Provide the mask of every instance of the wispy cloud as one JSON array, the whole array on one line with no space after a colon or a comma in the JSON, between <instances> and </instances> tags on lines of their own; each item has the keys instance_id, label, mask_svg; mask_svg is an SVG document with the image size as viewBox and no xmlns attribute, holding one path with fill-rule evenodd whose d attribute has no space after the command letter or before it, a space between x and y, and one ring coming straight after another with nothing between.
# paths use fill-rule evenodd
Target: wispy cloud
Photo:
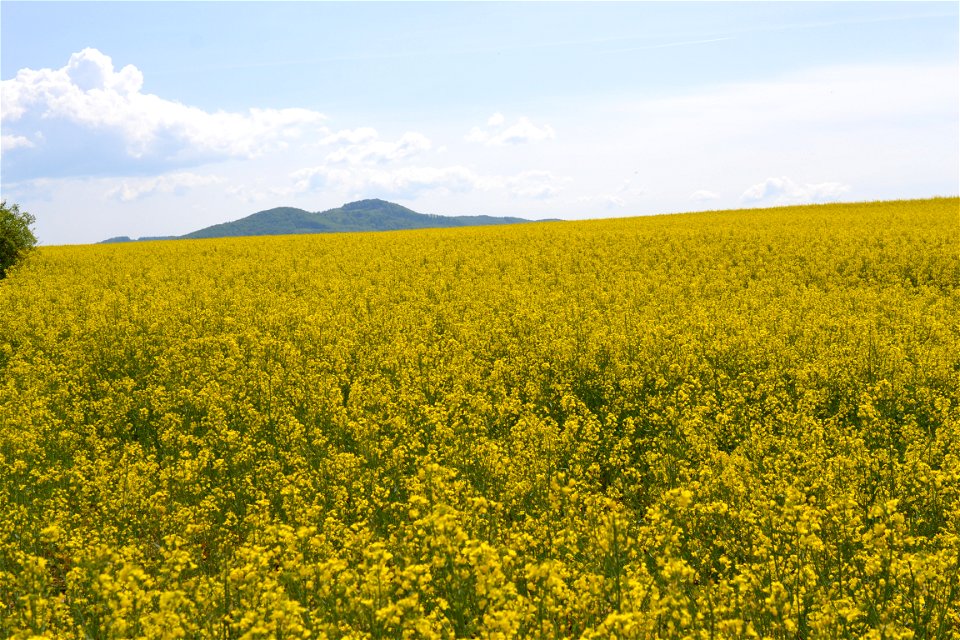
<instances>
[{"instance_id":1,"label":"wispy cloud","mask_svg":"<svg viewBox=\"0 0 960 640\"><path fill-rule=\"evenodd\" d=\"M617 53L635 51L651 50L667 48L680 47L720 42L734 40L732 36L719 37L706 39L690 40L657 44L644 45L632 47L604 50L604 53Z\"/></svg>"},{"instance_id":2,"label":"wispy cloud","mask_svg":"<svg viewBox=\"0 0 960 640\"><path fill-rule=\"evenodd\" d=\"M554 139L556 135L554 128L547 124L537 126L528 117L520 117L513 124L507 125L505 116L498 112L490 116L487 121L487 128L473 127L465 137L465 141L485 144L491 146L517 145Z\"/></svg>"},{"instance_id":3,"label":"wispy cloud","mask_svg":"<svg viewBox=\"0 0 960 640\"><path fill-rule=\"evenodd\" d=\"M715 192L707 190L697 190L690 195L689 200L696 202L704 202L709 201L716 200L720 198L719 194Z\"/></svg>"},{"instance_id":4,"label":"wispy cloud","mask_svg":"<svg viewBox=\"0 0 960 640\"><path fill-rule=\"evenodd\" d=\"M188 172L180 172L158 176L123 180L119 185L107 191L106 196L110 198L115 198L123 202L128 202L141 199L148 196L160 193L172 193L178 195L183 195L190 189L224 183L225 179L219 176L211 175L200 175Z\"/></svg>"},{"instance_id":5,"label":"wispy cloud","mask_svg":"<svg viewBox=\"0 0 960 640\"><path fill-rule=\"evenodd\" d=\"M35 144L28 138L24 136L12 135L2 135L0 138L0 150L6 152L18 148L30 148L35 147Z\"/></svg>"},{"instance_id":6,"label":"wispy cloud","mask_svg":"<svg viewBox=\"0 0 960 640\"><path fill-rule=\"evenodd\" d=\"M762 182L749 187L741 196L742 202L751 204L762 203L779 205L800 204L829 201L838 199L851 190L850 186L839 182L826 182L811 184L799 184L790 178L785 176L768 178Z\"/></svg>"},{"instance_id":7,"label":"wispy cloud","mask_svg":"<svg viewBox=\"0 0 960 640\"><path fill-rule=\"evenodd\" d=\"M363 135L358 136L356 131L341 132L326 139L347 144L327 155L326 163L355 165L362 164L383 164L412 158L432 148L431 140L419 132L407 132L394 142L380 140L376 129L367 128L359 130Z\"/></svg>"},{"instance_id":8,"label":"wispy cloud","mask_svg":"<svg viewBox=\"0 0 960 640\"><path fill-rule=\"evenodd\" d=\"M646 195L647 191L646 187L639 182L638 172L634 172L634 174L623 180L618 188L612 192L594 196L581 196L577 201L592 204L599 204L608 209L619 208L623 208L631 204L635 204Z\"/></svg>"},{"instance_id":9,"label":"wispy cloud","mask_svg":"<svg viewBox=\"0 0 960 640\"><path fill-rule=\"evenodd\" d=\"M555 197L570 182L569 178L560 177L546 170L530 170L511 175L483 174L462 165L440 167L424 166L404 166L392 168L353 166L349 168L325 165L296 170L290 176L294 183L293 193L334 191L348 195L414 198L427 193L451 194L478 191L494 192L498 191L515 198L540 200Z\"/></svg>"}]
</instances>

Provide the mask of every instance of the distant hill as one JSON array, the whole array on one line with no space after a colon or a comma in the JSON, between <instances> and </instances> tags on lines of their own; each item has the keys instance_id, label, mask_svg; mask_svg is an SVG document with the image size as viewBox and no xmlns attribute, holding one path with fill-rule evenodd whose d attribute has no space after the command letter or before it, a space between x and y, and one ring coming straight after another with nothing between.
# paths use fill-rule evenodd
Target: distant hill
<instances>
[{"instance_id":1,"label":"distant hill","mask_svg":"<svg viewBox=\"0 0 960 640\"><path fill-rule=\"evenodd\" d=\"M136 241L151 241L164 240L179 239L179 236L166 236L142 237L135 239L128 236L116 236L100 242L99 244L122 243Z\"/></svg>"},{"instance_id":2,"label":"distant hill","mask_svg":"<svg viewBox=\"0 0 960 640\"><path fill-rule=\"evenodd\" d=\"M259 212L235 221L210 226L178 237L149 239L188 239L243 236L277 235L400 230L514 224L532 221L516 217L468 216L447 216L418 213L400 205L378 199L367 199L345 204L338 208L320 212L313 212L291 207L280 207ZM122 236L103 241L107 243L132 241L128 237Z\"/></svg>"}]
</instances>

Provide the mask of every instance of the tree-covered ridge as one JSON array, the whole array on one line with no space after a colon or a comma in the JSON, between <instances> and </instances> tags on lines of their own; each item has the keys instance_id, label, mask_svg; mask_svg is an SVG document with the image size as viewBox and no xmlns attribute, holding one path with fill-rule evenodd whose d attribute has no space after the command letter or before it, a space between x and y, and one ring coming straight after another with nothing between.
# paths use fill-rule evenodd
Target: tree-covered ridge
<instances>
[{"instance_id":1,"label":"tree-covered ridge","mask_svg":"<svg viewBox=\"0 0 960 640\"><path fill-rule=\"evenodd\" d=\"M419 213L397 204L378 199L367 199L345 204L341 207L319 212L312 212L292 207L279 207L258 212L241 219L204 228L179 237L187 239L225 237L278 235L292 235L322 233L380 231L477 226L523 223L530 220L515 217L469 216L445 216ZM126 237L116 237L104 242L121 242L131 240ZM173 239L177 237L140 239Z\"/></svg>"}]
</instances>

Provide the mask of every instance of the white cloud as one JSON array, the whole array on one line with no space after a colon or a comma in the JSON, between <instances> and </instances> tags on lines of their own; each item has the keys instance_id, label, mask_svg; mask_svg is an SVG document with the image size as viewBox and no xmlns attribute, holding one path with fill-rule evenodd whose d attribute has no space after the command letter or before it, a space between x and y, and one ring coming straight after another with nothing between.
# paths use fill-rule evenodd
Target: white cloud
<instances>
[{"instance_id":1,"label":"white cloud","mask_svg":"<svg viewBox=\"0 0 960 640\"><path fill-rule=\"evenodd\" d=\"M513 196L521 198L538 199L547 199L558 195L565 185L570 182L571 178L562 178L555 176L552 172L539 170L523 172L516 176L507 178L503 180L504 185Z\"/></svg>"},{"instance_id":2,"label":"white cloud","mask_svg":"<svg viewBox=\"0 0 960 640\"><path fill-rule=\"evenodd\" d=\"M637 183L636 174L624 180L616 193L623 197L637 198L646 194L646 188Z\"/></svg>"},{"instance_id":3,"label":"white cloud","mask_svg":"<svg viewBox=\"0 0 960 640\"><path fill-rule=\"evenodd\" d=\"M539 128L526 118L522 118L513 125L507 128L492 138L491 141L494 144L522 144L530 142L535 142L555 138L555 133L553 129L550 125L545 125Z\"/></svg>"},{"instance_id":4,"label":"white cloud","mask_svg":"<svg viewBox=\"0 0 960 640\"><path fill-rule=\"evenodd\" d=\"M2 135L0 138L0 150L5 152L17 148L31 148L36 145L28 138L24 136L8 135Z\"/></svg>"},{"instance_id":5,"label":"white cloud","mask_svg":"<svg viewBox=\"0 0 960 640\"><path fill-rule=\"evenodd\" d=\"M277 202L278 199L285 199L295 192L292 188L265 187L260 179L251 184L244 183L238 184L232 184L224 188L224 192L234 197L247 203L265 202Z\"/></svg>"},{"instance_id":6,"label":"white cloud","mask_svg":"<svg viewBox=\"0 0 960 640\"><path fill-rule=\"evenodd\" d=\"M604 194L593 196L582 196L577 199L577 202L589 205L599 205L606 210L619 209L626 207L627 203L625 199L619 196L611 194Z\"/></svg>"},{"instance_id":7,"label":"white cloud","mask_svg":"<svg viewBox=\"0 0 960 640\"><path fill-rule=\"evenodd\" d=\"M384 169L373 167L355 167L345 168L334 166L323 165L294 171L291 175L297 192L314 191L330 189L359 194L378 193L376 194L409 195L425 191L438 190L449 192L462 192L484 187L484 178L464 166L453 166L440 168L412 166L389 169Z\"/></svg>"},{"instance_id":8,"label":"white cloud","mask_svg":"<svg viewBox=\"0 0 960 640\"><path fill-rule=\"evenodd\" d=\"M440 192L446 194L476 191L501 191L514 197L525 199L544 199L556 196L571 179L559 178L550 172L537 170L527 171L511 176L484 175L461 165L443 167L409 166L387 169L376 167L344 167L323 165L295 171L291 175L296 193L331 190L366 196L375 195L401 197L413 197L426 192Z\"/></svg>"},{"instance_id":9,"label":"white cloud","mask_svg":"<svg viewBox=\"0 0 960 640\"><path fill-rule=\"evenodd\" d=\"M569 179L559 179L548 171L531 170L508 176L483 174L462 165L442 166L407 165L403 163L433 149L431 140L419 132L406 132L395 141L382 140L375 129L367 127L333 133L320 140L321 144L341 146L325 156L323 164L298 170L290 174L294 184L292 193L331 190L366 197L373 195L411 198L421 193L434 192L445 194L499 190L514 197L529 199L543 199L555 196ZM497 123L499 114L494 114L489 120Z\"/></svg>"},{"instance_id":10,"label":"white cloud","mask_svg":"<svg viewBox=\"0 0 960 640\"><path fill-rule=\"evenodd\" d=\"M378 132L374 128L368 127L359 127L361 128L342 130L329 135L320 140L320 145L341 144L349 144L354 145L366 143L376 140L379 136Z\"/></svg>"},{"instance_id":11,"label":"white cloud","mask_svg":"<svg viewBox=\"0 0 960 640\"><path fill-rule=\"evenodd\" d=\"M189 189L222 183L224 179L218 176L208 175L202 175L186 172L179 172L159 176L124 180L117 186L109 190L106 195L124 202L134 201L158 193L173 193L180 196Z\"/></svg>"},{"instance_id":12,"label":"white cloud","mask_svg":"<svg viewBox=\"0 0 960 640\"><path fill-rule=\"evenodd\" d=\"M120 137L123 154L129 159L160 158L187 164L214 159L254 157L269 150L285 148L289 143L316 132L326 133L324 114L306 109L250 109L245 112L208 111L142 92L143 75L133 64L116 71L110 57L95 49L87 48L72 55L67 64L59 69L21 69L14 78L0 83L2 102L2 118L5 128L15 127L22 121L43 125L56 121L69 123L95 136ZM112 158L116 168L122 167L122 158ZM56 139L47 138L54 147Z\"/></svg>"},{"instance_id":13,"label":"white cloud","mask_svg":"<svg viewBox=\"0 0 960 640\"><path fill-rule=\"evenodd\" d=\"M798 184L787 176L769 178L762 182L749 187L742 195L741 200L748 203L766 203L778 205L811 203L828 201L837 199L850 190L850 186L837 182L827 182L812 184Z\"/></svg>"},{"instance_id":14,"label":"white cloud","mask_svg":"<svg viewBox=\"0 0 960 640\"><path fill-rule=\"evenodd\" d=\"M469 142L484 143L489 141L491 136L480 128L478 127L473 127L465 137L465 141Z\"/></svg>"},{"instance_id":15,"label":"white cloud","mask_svg":"<svg viewBox=\"0 0 960 640\"><path fill-rule=\"evenodd\" d=\"M646 194L646 188L637 183L637 176L633 175L622 182L620 186L612 193L590 196L583 196L578 198L578 202L590 204L596 203L602 205L606 209L624 208L630 203L638 200Z\"/></svg>"},{"instance_id":16,"label":"white cloud","mask_svg":"<svg viewBox=\"0 0 960 640\"><path fill-rule=\"evenodd\" d=\"M408 132L404 134L395 142L382 141L374 129L366 128L352 132L341 132L327 138L339 141L347 141L349 144L327 155L326 162L334 164L348 164L352 165L369 164L380 164L402 160L414 157L432 148L432 143L425 135L415 132ZM363 135L357 135L356 131L361 131Z\"/></svg>"},{"instance_id":17,"label":"white cloud","mask_svg":"<svg viewBox=\"0 0 960 640\"><path fill-rule=\"evenodd\" d=\"M690 195L689 199L696 202L704 202L709 201L716 200L720 198L719 194L715 192L707 190L697 190Z\"/></svg>"},{"instance_id":18,"label":"white cloud","mask_svg":"<svg viewBox=\"0 0 960 640\"><path fill-rule=\"evenodd\" d=\"M139 92L143 84L143 75L135 66L131 65L126 66L118 72L114 71L112 59L96 49L88 48L72 55L67 65L63 69L74 85L85 92L95 89L100 90L110 90L123 95Z\"/></svg>"},{"instance_id":19,"label":"white cloud","mask_svg":"<svg viewBox=\"0 0 960 640\"><path fill-rule=\"evenodd\" d=\"M465 137L465 141L485 144L489 146L516 145L553 139L556 137L554 129L549 125L536 126L529 118L521 117L510 126L505 126L505 117L499 113L495 113L486 121L489 129L485 130L474 126Z\"/></svg>"}]
</instances>

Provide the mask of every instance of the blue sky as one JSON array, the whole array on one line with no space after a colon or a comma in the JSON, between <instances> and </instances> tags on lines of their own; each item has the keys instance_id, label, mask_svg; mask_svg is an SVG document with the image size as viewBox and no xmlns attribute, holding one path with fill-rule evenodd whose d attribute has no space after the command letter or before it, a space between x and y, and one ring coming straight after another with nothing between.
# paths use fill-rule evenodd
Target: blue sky
<instances>
[{"instance_id":1,"label":"blue sky","mask_svg":"<svg viewBox=\"0 0 960 640\"><path fill-rule=\"evenodd\" d=\"M960 189L958 5L953 3L312 3L31 3L5 1L0 4L2 104L2 193L38 217L36 231L44 244L95 242L111 236L175 235L282 204L320 211L363 197L382 197L427 213L511 215L575 219L801 203L956 195Z\"/></svg>"}]
</instances>

